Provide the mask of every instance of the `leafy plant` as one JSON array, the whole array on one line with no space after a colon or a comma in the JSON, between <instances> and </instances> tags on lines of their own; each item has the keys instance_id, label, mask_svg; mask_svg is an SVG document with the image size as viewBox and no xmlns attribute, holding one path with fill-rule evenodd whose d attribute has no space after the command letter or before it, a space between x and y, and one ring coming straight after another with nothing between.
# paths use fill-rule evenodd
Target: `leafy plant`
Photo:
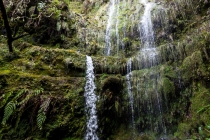
<instances>
[{"instance_id":1,"label":"leafy plant","mask_svg":"<svg viewBox=\"0 0 210 140\"><path fill-rule=\"evenodd\" d=\"M12 114L19 105L19 110L22 110L25 106L31 97L36 96L43 92L43 89L41 88L33 90L28 90L30 89L22 88L24 89L20 89L16 92L13 90L6 94L2 96L3 100L1 104L0 103L0 108L4 106L9 99L13 94L14 93L16 93L16 96L11 99L7 104L4 109L4 115L2 120L2 124L6 124L7 121ZM26 94L28 95L25 95ZM26 97L23 97L24 96ZM18 101L19 100L21 101Z\"/></svg>"},{"instance_id":2,"label":"leafy plant","mask_svg":"<svg viewBox=\"0 0 210 140\"><path fill-rule=\"evenodd\" d=\"M9 91L8 93L2 95L1 98L2 99L4 100L1 100L0 107L1 108L6 104L9 98L13 93L15 91L11 90L13 91Z\"/></svg>"},{"instance_id":3,"label":"leafy plant","mask_svg":"<svg viewBox=\"0 0 210 140\"><path fill-rule=\"evenodd\" d=\"M6 106L4 110L4 114L2 122L2 124L6 124L6 122L16 108L16 106L15 102L11 101L6 105Z\"/></svg>"},{"instance_id":4,"label":"leafy plant","mask_svg":"<svg viewBox=\"0 0 210 140\"><path fill-rule=\"evenodd\" d=\"M40 130L42 130L42 126L46 119L46 116L44 112L40 112L40 110L37 116L37 125Z\"/></svg>"},{"instance_id":5,"label":"leafy plant","mask_svg":"<svg viewBox=\"0 0 210 140\"><path fill-rule=\"evenodd\" d=\"M209 108L210 110L210 104L208 105L203 107L197 111L197 115L198 114L208 110Z\"/></svg>"},{"instance_id":6,"label":"leafy plant","mask_svg":"<svg viewBox=\"0 0 210 140\"><path fill-rule=\"evenodd\" d=\"M26 93L30 90L23 88L25 89L20 89L17 93L17 95L12 99L15 100L19 99L19 96L20 98L23 93Z\"/></svg>"},{"instance_id":7,"label":"leafy plant","mask_svg":"<svg viewBox=\"0 0 210 140\"><path fill-rule=\"evenodd\" d=\"M208 126L204 127L198 127L198 131L199 135L202 139L209 140L210 134L210 127Z\"/></svg>"},{"instance_id":8,"label":"leafy plant","mask_svg":"<svg viewBox=\"0 0 210 140\"><path fill-rule=\"evenodd\" d=\"M40 94L43 93L44 89L42 88L38 88L40 89L35 89L33 93L35 96Z\"/></svg>"},{"instance_id":9,"label":"leafy plant","mask_svg":"<svg viewBox=\"0 0 210 140\"><path fill-rule=\"evenodd\" d=\"M46 119L46 114L50 104L51 100L51 98L47 98L41 105L39 111L38 110L37 121L37 125L40 130L42 130L42 127Z\"/></svg>"}]
</instances>

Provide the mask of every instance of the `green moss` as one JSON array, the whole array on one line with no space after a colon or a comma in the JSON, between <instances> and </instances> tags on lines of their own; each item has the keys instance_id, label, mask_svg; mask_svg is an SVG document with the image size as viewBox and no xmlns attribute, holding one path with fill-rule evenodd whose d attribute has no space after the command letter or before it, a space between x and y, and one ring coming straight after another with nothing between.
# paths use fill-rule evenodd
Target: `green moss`
<instances>
[{"instance_id":1,"label":"green moss","mask_svg":"<svg viewBox=\"0 0 210 140\"><path fill-rule=\"evenodd\" d=\"M119 77L113 76L109 76L108 78L104 79L103 83L102 84L102 91L109 90L113 92L113 93L117 95L118 94L119 94L122 89L122 81Z\"/></svg>"},{"instance_id":2,"label":"green moss","mask_svg":"<svg viewBox=\"0 0 210 140\"><path fill-rule=\"evenodd\" d=\"M17 75L14 74L7 77L8 85L4 85L4 94L0 96L1 103L0 108L2 109L8 102L13 101L16 103L16 109L8 120L7 125L11 126L11 118L16 124L15 128L10 128L10 133L4 133L7 129L2 127L2 131L1 135L3 139L11 135L19 139L21 139L23 135L30 132L30 136L34 138L43 139L51 138L57 134L62 130L69 134L62 137L73 137L82 138L84 130L83 126L85 125L84 104L84 98L83 94L84 90L84 78L66 78L45 76L28 74L24 72L20 73ZM37 131L36 118L32 116L36 116L38 109L45 99L50 99L49 111L46 112L46 119L42 126L43 131ZM32 126L23 126L23 124L28 124L29 123L25 116L25 115L30 117L33 124L33 130L29 129ZM39 87L44 89L40 93ZM16 135L16 131L21 132ZM12 86L17 87L12 89L11 88ZM47 113L53 114L53 117ZM60 139L61 137L62 136L58 135ZM72 86L76 84L78 86ZM27 107L30 107L29 111ZM24 123L22 121L26 119ZM67 127L71 125L71 128ZM68 91L64 90L68 89ZM23 90L24 92L20 92ZM50 107L53 106L53 108Z\"/></svg>"},{"instance_id":3,"label":"green moss","mask_svg":"<svg viewBox=\"0 0 210 140\"><path fill-rule=\"evenodd\" d=\"M148 106L153 112L157 111L151 109L152 105L156 103L156 97L157 87L160 97L165 96L165 99L160 99L163 103L163 118L167 127L174 127L168 131L173 134L178 124L178 129L175 136L181 139L185 139L190 136L193 139L203 139L210 136L208 133L210 124L209 119L209 88L204 86L209 84L209 24L208 15L206 15L208 5L198 1L186 1L168 0L159 5L151 11L156 35L163 34L163 38L157 38L157 47L160 55L160 65L145 69L140 69L138 54L141 42L139 39L138 24L144 10L143 5L137 1L127 2L120 2L119 7L118 16L113 17L113 25L111 30L112 52L112 56L102 56L104 47L104 32L107 22L107 13L109 5L108 1L86 0L75 1L65 0L62 1L54 0L46 4L47 8L45 10L47 17L42 16L38 26L40 32L34 34L33 39L33 43L51 43L54 45L46 45L34 46L28 43L21 41L17 41L13 44L16 49L14 54L7 53L9 48L4 44L0 44L0 115L6 104L15 99L18 103L13 115L7 120L8 126L0 126L0 139L82 139L85 131L84 98L84 89L86 62L86 54L91 55L93 59L96 77L95 81L97 84L96 94L100 94L100 100L97 105L100 130L102 139L132 139L132 133L127 126L129 105L127 95L125 76L117 76L117 74L126 75L126 65L127 61L126 57L132 57L132 69L134 69L131 80L133 93L135 98L135 109L143 110L135 114L137 127L146 127L150 119L154 120L154 129L157 126L156 121L162 119L159 116L155 117L145 115L148 109L142 109ZM42 131L38 129L36 121L38 110L46 98L50 98L51 100L47 114L46 119L42 125ZM116 29L114 22L118 19L118 27L120 42L117 47L116 38ZM151 139L149 133L141 136L136 136L136 139ZM23 89L27 89L28 92L23 94L19 97L15 96ZM189 16L192 10L197 10L201 7L201 11L194 15ZM41 89L44 89L42 93L36 96L31 96ZM23 39L28 41L32 37L28 37ZM1 41L6 43L5 39L1 37ZM165 16L161 11L167 12ZM162 10L162 4L166 7ZM191 91L191 85L193 85L193 91ZM167 17L168 13L173 14ZM126 127L120 128L123 124ZM113 133L113 137L109 136Z\"/></svg>"},{"instance_id":4,"label":"green moss","mask_svg":"<svg viewBox=\"0 0 210 140\"><path fill-rule=\"evenodd\" d=\"M11 73L11 70L1 70L0 73L0 75L7 75Z\"/></svg>"},{"instance_id":5,"label":"green moss","mask_svg":"<svg viewBox=\"0 0 210 140\"><path fill-rule=\"evenodd\" d=\"M193 113L193 114L197 116L198 115L201 121L203 121L205 125L209 125L210 123L210 119L209 121L208 116L210 113L210 108L208 107L209 105L208 99L210 96L210 94L209 89L208 89L204 87L199 82L198 87L197 91L194 94L194 98L193 96L192 101L193 103L191 108Z\"/></svg>"},{"instance_id":6,"label":"green moss","mask_svg":"<svg viewBox=\"0 0 210 140\"><path fill-rule=\"evenodd\" d=\"M176 71L174 70L172 66L168 65L162 65L160 68L161 76L170 78L174 78L173 79L177 77L176 75Z\"/></svg>"},{"instance_id":7,"label":"green moss","mask_svg":"<svg viewBox=\"0 0 210 140\"><path fill-rule=\"evenodd\" d=\"M109 76L105 73L103 73L100 77L101 82L102 81Z\"/></svg>"},{"instance_id":8,"label":"green moss","mask_svg":"<svg viewBox=\"0 0 210 140\"><path fill-rule=\"evenodd\" d=\"M166 100L168 96L168 94L174 94L175 92L175 88L174 83L167 78L163 78L163 90Z\"/></svg>"},{"instance_id":9,"label":"green moss","mask_svg":"<svg viewBox=\"0 0 210 140\"><path fill-rule=\"evenodd\" d=\"M191 99L191 106L188 114L184 120L184 122L179 124L179 126L177 131L175 134L178 138L183 139L190 136L190 138L197 139L204 139L208 137L209 137L209 129L208 127L210 123L209 118L210 113L209 102L208 100L210 96L209 93L209 88L204 86L203 84L198 82L199 83L194 83L193 97Z\"/></svg>"},{"instance_id":10,"label":"green moss","mask_svg":"<svg viewBox=\"0 0 210 140\"><path fill-rule=\"evenodd\" d=\"M199 51L194 52L192 55L191 55L185 58L182 64L183 71L184 73L183 75L184 79L188 80L197 75L196 71L200 68L202 67L203 61L201 54L201 52Z\"/></svg>"},{"instance_id":11,"label":"green moss","mask_svg":"<svg viewBox=\"0 0 210 140\"><path fill-rule=\"evenodd\" d=\"M189 134L189 130L192 128L187 124L183 123L180 123L178 128L178 132L177 132L174 134L176 138L177 137L181 139L185 139L187 137L185 136Z\"/></svg>"}]
</instances>

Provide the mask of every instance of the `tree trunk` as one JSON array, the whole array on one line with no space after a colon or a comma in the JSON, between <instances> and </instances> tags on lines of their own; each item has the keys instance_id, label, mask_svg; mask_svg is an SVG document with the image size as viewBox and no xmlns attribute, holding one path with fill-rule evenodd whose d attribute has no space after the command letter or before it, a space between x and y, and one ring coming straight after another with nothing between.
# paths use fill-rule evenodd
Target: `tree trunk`
<instances>
[{"instance_id":1,"label":"tree trunk","mask_svg":"<svg viewBox=\"0 0 210 140\"><path fill-rule=\"evenodd\" d=\"M4 22L4 25L6 29L7 35L7 41L9 49L9 52L13 52L12 42L13 42L12 32L8 21L6 10L4 6L3 0L0 0L0 8Z\"/></svg>"}]
</instances>

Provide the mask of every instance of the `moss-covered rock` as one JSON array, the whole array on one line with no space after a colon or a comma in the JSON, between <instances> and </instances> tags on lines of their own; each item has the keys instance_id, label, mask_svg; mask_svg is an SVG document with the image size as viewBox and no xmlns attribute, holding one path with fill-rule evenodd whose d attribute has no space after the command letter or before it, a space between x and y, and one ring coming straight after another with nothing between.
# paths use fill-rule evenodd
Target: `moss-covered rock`
<instances>
[{"instance_id":1,"label":"moss-covered rock","mask_svg":"<svg viewBox=\"0 0 210 140\"><path fill-rule=\"evenodd\" d=\"M167 129L167 134L173 135L171 139L202 139L209 138L209 101L210 61L210 41L209 2L205 0L184 1L176 0L150 0L156 4L151 13L157 51L157 63L145 67L139 57L141 45L140 32L140 20L145 8L143 4L137 0L115 3L116 5L110 32L111 41L111 56L104 56L105 36L108 16L109 2L93 0L78 1L62 0L42 1L26 1L27 9L23 8L23 3L14 3L13 8L8 1L4 1L8 8L8 17L16 18L22 15L28 17L14 20L11 24L12 30L18 30L17 35L27 31L30 35L14 42L15 53L7 53L4 26L0 25L2 35L0 39L2 43L0 53L0 139L83 139L86 123L84 107L84 92L86 61L85 55L90 55L93 59L94 70L96 77L95 82L97 86L96 93L98 97L97 107L99 127L98 132L100 139L161 139L159 135ZM134 115L135 131L130 126L130 107L126 84L127 64L128 57L132 59L131 80L131 89L134 99ZM15 9L15 4L19 7Z\"/></svg>"}]
</instances>

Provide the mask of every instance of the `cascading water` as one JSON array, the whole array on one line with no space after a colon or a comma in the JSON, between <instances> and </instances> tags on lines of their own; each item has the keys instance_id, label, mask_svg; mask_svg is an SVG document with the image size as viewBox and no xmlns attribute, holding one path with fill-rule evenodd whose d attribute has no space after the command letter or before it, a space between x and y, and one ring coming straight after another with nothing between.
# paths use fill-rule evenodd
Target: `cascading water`
<instances>
[{"instance_id":1,"label":"cascading water","mask_svg":"<svg viewBox=\"0 0 210 140\"><path fill-rule=\"evenodd\" d=\"M140 63L142 68L149 68L158 64L158 53L155 46L153 26L151 16L151 12L155 6L155 3L149 2L146 0L141 0L140 2L144 5L145 9L139 25L141 42L141 47L139 57ZM154 123L151 118L147 121L151 122L147 125L151 128L150 129L159 133L166 133L165 125L162 116L162 107L160 97L157 88L159 78L159 74L157 72L156 74L157 70L156 68L155 73L151 72L150 75L151 75L148 81L150 86L144 89L145 96L147 100L146 102L147 106L146 113L147 111L148 116L153 117L157 116L159 117L158 124L155 126L157 128L152 128L154 127L151 123L153 123ZM154 95L151 94L156 94Z\"/></svg>"},{"instance_id":2,"label":"cascading water","mask_svg":"<svg viewBox=\"0 0 210 140\"><path fill-rule=\"evenodd\" d=\"M120 50L124 50L125 46L124 40L126 40L126 34L128 16L126 12L125 14L122 10L127 8L127 5L128 1L126 0L110 0L108 12L108 18L106 27L105 40L105 45L104 54L108 56L110 55L112 49L112 54L118 54ZM126 16L126 18L119 18L123 16ZM116 32L115 33L115 34L112 33ZM114 37L114 42L113 40ZM124 24L121 24L122 23Z\"/></svg>"},{"instance_id":3,"label":"cascading water","mask_svg":"<svg viewBox=\"0 0 210 140\"><path fill-rule=\"evenodd\" d=\"M119 25L119 19L118 18L119 12L120 8L119 10L120 6L119 7L120 0L116 0L117 6L116 14L117 12L116 16L117 14L116 18L117 16L115 28L116 32L116 36L117 42L116 40L117 44L116 42L117 50L117 55L119 51L119 49L120 39L118 27Z\"/></svg>"},{"instance_id":4,"label":"cascading water","mask_svg":"<svg viewBox=\"0 0 210 140\"><path fill-rule=\"evenodd\" d=\"M127 73L126 77L127 83L127 88L128 92L127 90L128 93L129 101L131 112L132 125L132 129L135 129L134 114L134 100L131 88L132 88L131 83L132 69L132 63L131 58L130 58L127 63Z\"/></svg>"},{"instance_id":5,"label":"cascading water","mask_svg":"<svg viewBox=\"0 0 210 140\"><path fill-rule=\"evenodd\" d=\"M98 137L96 133L98 126L97 121L98 123L97 117L96 104L97 98L94 91L96 87L95 88L94 80L95 76L94 75L94 69L92 59L90 56L86 56L86 66L87 64L86 77L85 94L86 108L87 126L85 140L98 140Z\"/></svg>"},{"instance_id":6,"label":"cascading water","mask_svg":"<svg viewBox=\"0 0 210 140\"><path fill-rule=\"evenodd\" d=\"M125 53L124 47L127 47L128 50L134 46L129 46L125 46L126 41L130 39L130 34L126 31L131 29L132 36L135 36L137 41L140 37L140 49L139 53L136 53L133 61L134 64L133 69L138 70L131 72L131 57L127 63L127 73L126 77L127 85L127 92L128 94L131 113L132 124L131 125L133 130L147 131L154 132L157 134L166 134L165 124L162 115L162 105L163 101L161 97L162 97L158 88L161 82L158 66L159 62L159 54L156 48L153 26L152 19L153 10L157 10L156 17L160 14L158 13L162 7L158 5L158 7L154 2L150 2L147 0L139 0L139 3L134 7L135 2L125 0L110 0L109 8L108 13L108 19L106 29L105 44L105 55L109 56L112 49L112 54L119 53L120 49L124 50L121 52ZM135 24L139 18L139 23L137 27ZM143 10L142 16L138 14ZM134 19L134 21L128 21L128 19ZM135 26L128 28L130 24ZM139 29L138 31L134 30L137 28ZM133 8L129 9L129 6ZM129 2L131 4L128 6Z\"/></svg>"},{"instance_id":7,"label":"cascading water","mask_svg":"<svg viewBox=\"0 0 210 140\"><path fill-rule=\"evenodd\" d=\"M113 20L114 13L115 9L115 2L116 4L115 0L111 0L110 3L110 5L108 13L108 18L106 30L105 39L105 55L109 56L110 55L111 45L112 45L111 42L111 34L110 32Z\"/></svg>"},{"instance_id":8,"label":"cascading water","mask_svg":"<svg viewBox=\"0 0 210 140\"><path fill-rule=\"evenodd\" d=\"M127 14L124 15L125 17L123 21L123 29L122 27L123 31L123 39L127 38L126 37L126 26L127 18ZM123 0L123 8L126 9L127 3L127 1L125 0ZM125 44L123 40L122 43L122 49L125 49Z\"/></svg>"},{"instance_id":9,"label":"cascading water","mask_svg":"<svg viewBox=\"0 0 210 140\"><path fill-rule=\"evenodd\" d=\"M140 55L138 55L142 58L140 58L142 67L149 67L153 66L157 64L157 52L154 41L154 35L153 26L151 18L151 12L153 8L155 5L155 3L148 3L148 1L146 0L141 0L141 2L145 7L144 13L141 19L139 26L140 32L141 46Z\"/></svg>"}]
</instances>

